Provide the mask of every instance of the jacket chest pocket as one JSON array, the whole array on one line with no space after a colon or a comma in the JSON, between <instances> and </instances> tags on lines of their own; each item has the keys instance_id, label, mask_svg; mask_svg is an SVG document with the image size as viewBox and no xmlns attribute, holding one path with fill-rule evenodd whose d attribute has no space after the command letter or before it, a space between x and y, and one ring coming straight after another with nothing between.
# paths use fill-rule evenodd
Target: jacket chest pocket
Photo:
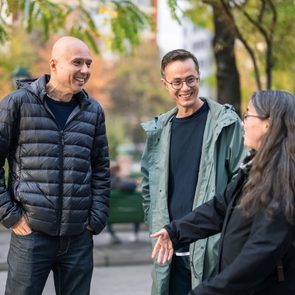
<instances>
[{"instance_id":1,"label":"jacket chest pocket","mask_svg":"<svg viewBox=\"0 0 295 295\"><path fill-rule=\"evenodd\" d=\"M148 136L148 147L151 149L153 149L157 147L160 141L160 136L161 136L160 132L150 132Z\"/></svg>"}]
</instances>

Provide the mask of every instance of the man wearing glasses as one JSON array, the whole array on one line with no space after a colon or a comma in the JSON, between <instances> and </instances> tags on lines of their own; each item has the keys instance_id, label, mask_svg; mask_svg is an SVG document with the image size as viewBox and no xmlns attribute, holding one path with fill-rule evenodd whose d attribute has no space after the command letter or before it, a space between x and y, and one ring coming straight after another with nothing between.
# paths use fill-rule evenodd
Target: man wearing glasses
<instances>
[{"instance_id":1,"label":"man wearing glasses","mask_svg":"<svg viewBox=\"0 0 295 295\"><path fill-rule=\"evenodd\" d=\"M200 75L199 66L196 56L181 48L167 53L162 60L161 67L162 81L171 98L175 100L176 107L169 111L142 125L147 135L147 139L142 159L143 187L143 202L146 223L151 233L156 232L173 220L181 218L196 207L212 198L216 192L222 191L235 175L246 152L243 147L242 132L239 118L230 105L221 105L210 99L199 97ZM179 295L186 294L202 280L213 275L216 269L217 261L219 236L214 236L210 238L198 241L179 250L175 254L171 262L165 265L159 265L154 261L152 294L159 295Z\"/></svg>"}]
</instances>

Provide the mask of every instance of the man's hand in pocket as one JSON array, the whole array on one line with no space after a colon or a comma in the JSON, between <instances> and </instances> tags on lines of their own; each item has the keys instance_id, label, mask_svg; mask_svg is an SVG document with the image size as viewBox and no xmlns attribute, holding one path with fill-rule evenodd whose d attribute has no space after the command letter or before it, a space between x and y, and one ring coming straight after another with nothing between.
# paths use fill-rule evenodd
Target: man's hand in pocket
<instances>
[{"instance_id":1,"label":"man's hand in pocket","mask_svg":"<svg viewBox=\"0 0 295 295\"><path fill-rule=\"evenodd\" d=\"M17 235L27 235L31 233L32 231L28 224L28 223L24 216L22 216L22 217L16 224L11 227L11 230Z\"/></svg>"}]
</instances>

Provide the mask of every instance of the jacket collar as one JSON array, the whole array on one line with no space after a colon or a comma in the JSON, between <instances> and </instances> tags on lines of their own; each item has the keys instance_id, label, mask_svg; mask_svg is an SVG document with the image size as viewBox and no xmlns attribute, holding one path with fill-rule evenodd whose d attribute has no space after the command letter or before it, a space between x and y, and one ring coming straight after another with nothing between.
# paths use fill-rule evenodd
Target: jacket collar
<instances>
[{"instance_id":1,"label":"jacket collar","mask_svg":"<svg viewBox=\"0 0 295 295\"><path fill-rule=\"evenodd\" d=\"M227 126L235 122L239 115L233 116L233 112L234 108L231 105L227 104L222 105L218 103L211 99L200 97L201 100L206 101L209 107L209 113L213 120L213 121L218 122L222 127ZM176 107L169 111L156 117L152 120L141 124L144 130L148 131L152 131L158 129L164 128L168 123L170 123L173 118L177 112L178 108ZM231 110L231 112L228 111Z\"/></svg>"},{"instance_id":2,"label":"jacket collar","mask_svg":"<svg viewBox=\"0 0 295 295\"><path fill-rule=\"evenodd\" d=\"M46 85L49 81L50 79L50 75L44 74L46 75L41 76L37 79L32 79L20 80L16 81L18 88L23 88L34 94L36 96L44 103L44 98L46 94ZM74 98L75 96L81 104L81 106L85 106L90 104L90 100L88 95L87 93L84 89L78 93L74 94Z\"/></svg>"},{"instance_id":3,"label":"jacket collar","mask_svg":"<svg viewBox=\"0 0 295 295\"><path fill-rule=\"evenodd\" d=\"M253 161L255 154L255 150L250 150L245 158L240 165L240 169L243 170L244 173L248 175L250 170L252 166Z\"/></svg>"}]
</instances>

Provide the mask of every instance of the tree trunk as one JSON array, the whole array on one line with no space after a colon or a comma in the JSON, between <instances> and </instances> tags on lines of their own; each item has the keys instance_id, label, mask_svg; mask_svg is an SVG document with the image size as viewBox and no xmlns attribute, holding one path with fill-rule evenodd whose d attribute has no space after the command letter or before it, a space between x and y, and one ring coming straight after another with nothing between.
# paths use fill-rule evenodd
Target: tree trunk
<instances>
[{"instance_id":1,"label":"tree trunk","mask_svg":"<svg viewBox=\"0 0 295 295\"><path fill-rule=\"evenodd\" d=\"M213 41L213 45L217 68L217 89L218 101L223 104L226 103L232 104L239 115L241 112L241 99L240 80L239 73L237 69L234 50L235 36L234 32L231 28L230 24L225 14L220 6L215 6L214 4L213 9L214 22L215 30L215 35Z\"/></svg>"}]
</instances>

